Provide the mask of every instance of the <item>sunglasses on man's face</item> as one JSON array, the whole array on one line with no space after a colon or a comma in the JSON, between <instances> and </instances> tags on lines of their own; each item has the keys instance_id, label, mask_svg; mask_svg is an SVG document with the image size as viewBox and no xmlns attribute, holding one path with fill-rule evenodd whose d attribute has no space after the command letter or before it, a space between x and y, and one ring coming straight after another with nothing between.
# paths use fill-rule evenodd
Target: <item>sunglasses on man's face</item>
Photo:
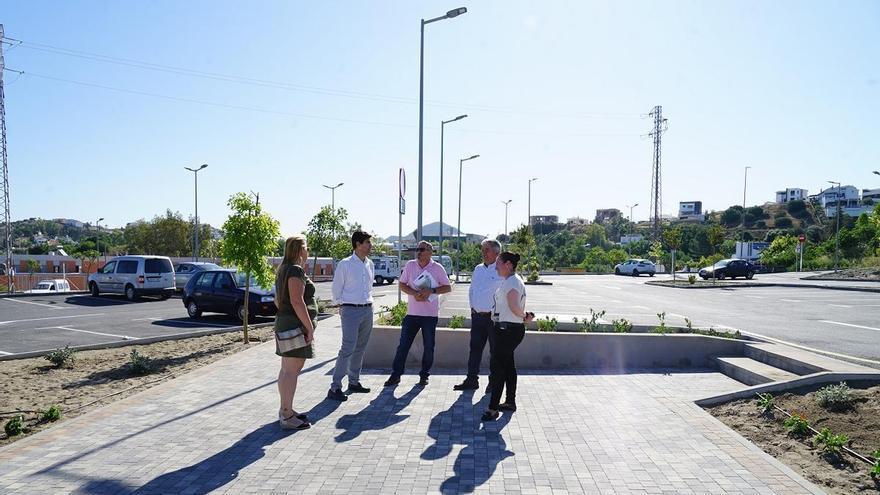
<instances>
[{"instance_id":1,"label":"sunglasses on man's face","mask_svg":"<svg viewBox=\"0 0 880 495\"><path fill-rule=\"evenodd\" d=\"M425 247L419 247L415 250L418 252L430 251L432 249Z\"/></svg>"}]
</instances>

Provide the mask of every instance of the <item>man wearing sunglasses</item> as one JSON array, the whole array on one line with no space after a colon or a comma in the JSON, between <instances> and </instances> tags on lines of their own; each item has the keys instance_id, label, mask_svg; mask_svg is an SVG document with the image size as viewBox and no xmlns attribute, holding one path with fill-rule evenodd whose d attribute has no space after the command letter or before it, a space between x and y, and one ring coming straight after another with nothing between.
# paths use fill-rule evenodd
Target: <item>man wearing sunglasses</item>
<instances>
[{"instance_id":1,"label":"man wearing sunglasses","mask_svg":"<svg viewBox=\"0 0 880 495\"><path fill-rule=\"evenodd\" d=\"M407 313L402 323L400 339L392 366L392 373L384 386L393 386L400 383L400 377L404 372L407 355L417 334L421 329L424 349L421 365L419 386L428 385L428 379L434 358L435 336L439 310L439 294L450 293L451 286L444 267L432 259L433 248L430 242L420 241L417 248L416 259L407 262L400 276L399 283L402 292L406 293L408 297Z\"/></svg>"}]
</instances>

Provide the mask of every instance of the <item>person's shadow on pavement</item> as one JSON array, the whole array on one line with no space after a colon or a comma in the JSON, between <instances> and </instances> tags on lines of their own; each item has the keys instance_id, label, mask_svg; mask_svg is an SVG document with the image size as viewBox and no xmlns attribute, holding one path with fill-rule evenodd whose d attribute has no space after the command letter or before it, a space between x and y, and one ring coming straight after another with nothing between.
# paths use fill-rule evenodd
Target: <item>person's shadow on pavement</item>
<instances>
[{"instance_id":1,"label":"person's shadow on pavement","mask_svg":"<svg viewBox=\"0 0 880 495\"><path fill-rule=\"evenodd\" d=\"M164 474L133 490L121 483L110 480L92 480L81 488L81 493L106 493L133 492L137 494L161 494L186 492L195 495L206 494L220 488L236 479L240 470L264 457L266 448L275 442L296 432L281 430L277 422L273 421L249 433L229 447L195 464Z\"/></svg>"},{"instance_id":2,"label":"person's shadow on pavement","mask_svg":"<svg viewBox=\"0 0 880 495\"><path fill-rule=\"evenodd\" d=\"M440 488L441 493L470 493L487 481L493 474L499 463L504 459L513 455L512 451L507 450L501 431L510 421L511 413L504 413L497 421L484 423L481 429L475 414L475 407L481 415L483 408L472 404L473 390L461 394L449 408L432 418L427 435L434 439L435 443L427 448L420 457L426 460L436 460L448 456L454 444L461 444L465 446L459 453L454 464L454 475L443 482ZM476 456L477 451L486 453L484 458Z\"/></svg>"},{"instance_id":3,"label":"person's shadow on pavement","mask_svg":"<svg viewBox=\"0 0 880 495\"><path fill-rule=\"evenodd\" d=\"M381 430L407 419L409 415L398 414L404 409L420 394L424 387L416 385L398 399L394 397L395 387L386 387L364 408L356 414L351 414L340 417L336 425L337 429L344 430L335 437L336 442L345 442L353 440L366 430Z\"/></svg>"}]
</instances>

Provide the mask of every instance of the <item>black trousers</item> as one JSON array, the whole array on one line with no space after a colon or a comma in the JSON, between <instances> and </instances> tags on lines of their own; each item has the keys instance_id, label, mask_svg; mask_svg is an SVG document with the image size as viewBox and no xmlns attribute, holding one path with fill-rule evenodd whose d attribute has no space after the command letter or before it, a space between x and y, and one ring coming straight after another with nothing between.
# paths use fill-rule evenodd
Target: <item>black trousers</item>
<instances>
[{"instance_id":1,"label":"black trousers","mask_svg":"<svg viewBox=\"0 0 880 495\"><path fill-rule=\"evenodd\" d=\"M515 404L517 383L517 372L514 357L516 347L523 341L526 327L520 323L495 323L492 330L494 334L494 344L491 348L490 369L490 380L491 393L489 409L498 410L502 393L506 390L506 403Z\"/></svg>"},{"instance_id":2,"label":"black trousers","mask_svg":"<svg viewBox=\"0 0 880 495\"><path fill-rule=\"evenodd\" d=\"M470 331L470 350L468 364L467 380L477 382L480 370L480 365L487 340L489 344L490 357L494 342L494 324L490 316L471 313L472 323Z\"/></svg>"}]
</instances>

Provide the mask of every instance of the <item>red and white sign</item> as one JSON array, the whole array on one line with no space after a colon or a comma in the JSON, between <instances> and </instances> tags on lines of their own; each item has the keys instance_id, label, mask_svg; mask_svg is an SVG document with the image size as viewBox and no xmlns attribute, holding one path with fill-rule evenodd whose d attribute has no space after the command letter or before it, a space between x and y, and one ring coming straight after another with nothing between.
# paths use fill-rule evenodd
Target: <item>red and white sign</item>
<instances>
[{"instance_id":1,"label":"red and white sign","mask_svg":"<svg viewBox=\"0 0 880 495\"><path fill-rule=\"evenodd\" d=\"M805 241L806 239L804 234L800 234L798 237L798 242L802 244L806 242Z\"/></svg>"}]
</instances>

